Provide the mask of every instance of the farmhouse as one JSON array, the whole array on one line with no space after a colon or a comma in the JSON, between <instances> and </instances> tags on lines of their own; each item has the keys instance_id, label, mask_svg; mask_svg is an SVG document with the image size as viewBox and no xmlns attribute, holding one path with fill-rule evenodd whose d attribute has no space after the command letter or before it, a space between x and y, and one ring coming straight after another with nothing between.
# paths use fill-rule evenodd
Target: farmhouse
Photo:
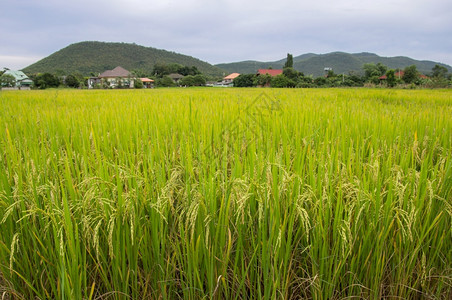
<instances>
[{"instance_id":1,"label":"farmhouse","mask_svg":"<svg viewBox=\"0 0 452 300\"><path fill-rule=\"evenodd\" d=\"M231 84L235 78L236 78L241 74L239 73L233 73L223 78L223 82L226 84Z\"/></svg>"},{"instance_id":2,"label":"farmhouse","mask_svg":"<svg viewBox=\"0 0 452 300\"><path fill-rule=\"evenodd\" d=\"M3 75L11 75L15 80L15 86L11 87L13 88L18 89L30 89L30 88L33 83L33 81L25 74L21 71L18 71L6 70Z\"/></svg>"},{"instance_id":3,"label":"farmhouse","mask_svg":"<svg viewBox=\"0 0 452 300\"><path fill-rule=\"evenodd\" d=\"M218 82L213 83L212 86L221 87L232 87L233 85L233 80L239 76L241 75L238 73L231 73L231 74L223 78L223 80Z\"/></svg>"},{"instance_id":4,"label":"farmhouse","mask_svg":"<svg viewBox=\"0 0 452 300\"><path fill-rule=\"evenodd\" d=\"M258 69L256 76L263 76L268 75L272 77L283 74L283 70L281 69ZM270 85L270 80L266 80L265 82L262 82L257 86L262 87L269 87Z\"/></svg>"},{"instance_id":5,"label":"farmhouse","mask_svg":"<svg viewBox=\"0 0 452 300\"><path fill-rule=\"evenodd\" d=\"M180 74L176 73L172 73L168 75L175 83L179 83L179 82L183 77L184 79L184 76Z\"/></svg>"},{"instance_id":6,"label":"farmhouse","mask_svg":"<svg viewBox=\"0 0 452 300\"><path fill-rule=\"evenodd\" d=\"M257 75L267 75L267 74L273 77L279 75L283 73L283 70L281 69L258 69L256 76Z\"/></svg>"},{"instance_id":7,"label":"farmhouse","mask_svg":"<svg viewBox=\"0 0 452 300\"><path fill-rule=\"evenodd\" d=\"M134 86L135 79L131 73L127 70L119 66L112 70L108 70L102 73L97 77L92 77L88 79L88 87L93 88L97 84L106 85L111 88L124 87L133 88Z\"/></svg>"}]
</instances>

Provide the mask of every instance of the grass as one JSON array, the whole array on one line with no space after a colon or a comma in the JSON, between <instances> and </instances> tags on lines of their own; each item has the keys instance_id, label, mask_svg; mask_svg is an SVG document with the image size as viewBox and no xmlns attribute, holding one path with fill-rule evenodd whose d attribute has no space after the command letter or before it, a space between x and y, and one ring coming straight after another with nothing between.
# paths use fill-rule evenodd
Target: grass
<instances>
[{"instance_id":1,"label":"grass","mask_svg":"<svg viewBox=\"0 0 452 300\"><path fill-rule=\"evenodd\" d=\"M1 92L0 102L0 294L7 299L200 299L331 299L354 298L377 299L450 299L452 293L452 90L292 89L159 89L135 91L77 91L73 90Z\"/></svg>"}]
</instances>

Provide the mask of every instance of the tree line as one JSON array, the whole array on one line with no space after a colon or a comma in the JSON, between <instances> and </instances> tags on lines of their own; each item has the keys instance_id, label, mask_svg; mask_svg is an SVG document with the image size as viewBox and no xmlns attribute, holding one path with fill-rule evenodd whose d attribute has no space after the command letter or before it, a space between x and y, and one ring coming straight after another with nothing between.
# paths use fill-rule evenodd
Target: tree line
<instances>
[{"instance_id":1,"label":"tree line","mask_svg":"<svg viewBox=\"0 0 452 300\"><path fill-rule=\"evenodd\" d=\"M283 73L273 77L269 75L246 74L242 74L234 79L233 83L235 87L253 87L260 86L300 88L329 87L351 87L374 86L393 87L397 86L410 87L420 86L427 87L448 87L452 85L452 74L448 73L448 69L443 66L435 65L428 77L424 76L418 71L416 65L411 65L403 69L390 69L386 66L380 63L375 64L371 63L364 64L362 73L351 72L347 74L336 74L332 69L327 69L324 76L317 77L307 76L293 68L293 56L288 53L286 62L283 68Z\"/></svg>"},{"instance_id":2,"label":"tree line","mask_svg":"<svg viewBox=\"0 0 452 300\"><path fill-rule=\"evenodd\" d=\"M337 74L331 69L326 70L325 75L315 78L311 76L307 76L293 68L293 56L289 53L281 74L273 77L269 75L242 74L233 80L234 87L247 87L266 86L282 88L348 87L377 86L388 87L414 87L419 86L433 88L452 87L452 75L445 66L435 65L428 77L422 76L414 64L403 69L391 69L380 63L370 63L364 64L362 73L351 72L347 74ZM201 73L196 66L186 66L175 64L155 64L151 72L140 69L131 70L132 77L139 78L147 77L154 80L154 86L159 87L190 86L204 86L208 80L216 81L220 79L208 77ZM61 70L54 73L38 73L30 76L34 83L32 87L40 89L63 87L74 88L86 88L88 78L77 72L66 74ZM0 86L6 87L15 85L15 79L10 75L3 75L0 70ZM173 74L179 74L185 76L176 82L169 76ZM142 88L143 84L138 78L134 83L134 88ZM98 88L107 88L103 85ZM95 73L90 75L94 77Z\"/></svg>"}]
</instances>

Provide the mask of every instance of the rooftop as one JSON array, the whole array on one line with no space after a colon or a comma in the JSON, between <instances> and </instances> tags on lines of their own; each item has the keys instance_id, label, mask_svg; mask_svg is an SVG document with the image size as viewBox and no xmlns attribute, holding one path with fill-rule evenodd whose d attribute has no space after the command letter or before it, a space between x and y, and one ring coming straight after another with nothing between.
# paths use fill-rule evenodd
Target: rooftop
<instances>
[{"instance_id":1,"label":"rooftop","mask_svg":"<svg viewBox=\"0 0 452 300\"><path fill-rule=\"evenodd\" d=\"M239 76L241 74L239 73L231 73L231 74L223 78L225 80L232 80Z\"/></svg>"},{"instance_id":2,"label":"rooftop","mask_svg":"<svg viewBox=\"0 0 452 300\"><path fill-rule=\"evenodd\" d=\"M267 75L275 76L279 75L283 73L283 70L281 69L259 69L257 73L259 75L264 75L269 74Z\"/></svg>"},{"instance_id":3,"label":"rooftop","mask_svg":"<svg viewBox=\"0 0 452 300\"><path fill-rule=\"evenodd\" d=\"M112 70L108 70L104 72L99 75L99 78L112 78L123 77L127 77L131 75L131 73L127 70L119 66Z\"/></svg>"},{"instance_id":4,"label":"rooftop","mask_svg":"<svg viewBox=\"0 0 452 300\"><path fill-rule=\"evenodd\" d=\"M29 79L28 76L21 71L6 70L4 73L6 75L12 75L16 80L17 81L21 81L27 79Z\"/></svg>"}]
</instances>

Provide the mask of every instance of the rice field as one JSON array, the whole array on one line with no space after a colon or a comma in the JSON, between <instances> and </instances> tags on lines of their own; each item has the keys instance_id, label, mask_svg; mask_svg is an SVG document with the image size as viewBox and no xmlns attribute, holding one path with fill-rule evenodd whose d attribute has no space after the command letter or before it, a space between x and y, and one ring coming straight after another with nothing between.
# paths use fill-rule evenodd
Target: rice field
<instances>
[{"instance_id":1,"label":"rice field","mask_svg":"<svg viewBox=\"0 0 452 300\"><path fill-rule=\"evenodd\" d=\"M318 89L201 89L112 90L61 90L0 92L0 299L452 299L452 90Z\"/></svg>"}]
</instances>

